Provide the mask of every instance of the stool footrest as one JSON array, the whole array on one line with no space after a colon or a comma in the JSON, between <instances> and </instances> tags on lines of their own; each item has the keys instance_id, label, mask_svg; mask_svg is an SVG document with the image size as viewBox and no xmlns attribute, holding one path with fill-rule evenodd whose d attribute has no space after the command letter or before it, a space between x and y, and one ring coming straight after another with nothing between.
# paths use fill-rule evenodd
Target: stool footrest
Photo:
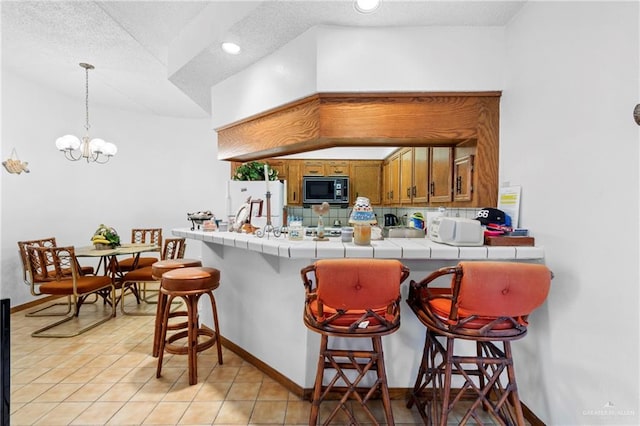
<instances>
[{"instance_id":1,"label":"stool footrest","mask_svg":"<svg viewBox=\"0 0 640 426\"><path fill-rule=\"evenodd\" d=\"M172 335L167 338L164 348L167 353L183 355L188 353L188 347L174 344L173 343L182 339L188 338L188 329L183 331L179 332ZM207 340L200 342L196 345L196 351L199 352L203 351L215 345L217 338L216 333L212 330L202 328L197 329L197 337L204 336L210 337Z\"/></svg>"}]
</instances>

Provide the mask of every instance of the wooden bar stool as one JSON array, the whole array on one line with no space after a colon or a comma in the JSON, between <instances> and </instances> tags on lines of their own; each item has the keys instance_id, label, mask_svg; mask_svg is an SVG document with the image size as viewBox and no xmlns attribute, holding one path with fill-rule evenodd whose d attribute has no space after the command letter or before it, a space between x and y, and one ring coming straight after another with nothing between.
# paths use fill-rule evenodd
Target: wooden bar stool
<instances>
[{"instance_id":1,"label":"wooden bar stool","mask_svg":"<svg viewBox=\"0 0 640 426\"><path fill-rule=\"evenodd\" d=\"M168 271L180 268L193 267L198 267L202 266L201 261L196 259L184 259L169 259L156 262L151 266L151 276L153 280L160 281L163 274ZM164 309L167 307L166 302L167 296L159 291L156 312L154 336L152 352L152 357L158 357L160 344L160 338L164 335L163 324ZM172 331L186 328L188 324L185 320L184 322L167 324L167 329ZM169 319L177 317L187 316L187 311L181 311L171 312L171 304L168 305L169 313Z\"/></svg>"},{"instance_id":2,"label":"wooden bar stool","mask_svg":"<svg viewBox=\"0 0 640 426\"><path fill-rule=\"evenodd\" d=\"M407 302L427 330L423 355L416 382L407 407L417 406L425 424L446 425L450 414L461 400L474 399L459 423L465 424L472 419L481 424L488 413L498 424L525 425L517 387L510 342L527 335L528 315L545 301L549 291L552 275L545 265L507 262L460 262L457 266L441 268L419 282L412 281ZM446 288L429 286L437 277L452 275L451 286ZM458 344L465 340L475 343L476 355L460 349ZM462 379L462 387L458 390L451 388L454 374Z\"/></svg>"},{"instance_id":3,"label":"wooden bar stool","mask_svg":"<svg viewBox=\"0 0 640 426\"><path fill-rule=\"evenodd\" d=\"M197 354L215 345L217 346L218 360L219 364L223 364L216 305L213 291L219 287L220 271L216 269L207 267L188 267L176 269L166 272L162 275L160 291L165 297L162 319L161 334L159 341L158 361L156 378L161 377L161 372L164 352L175 354L188 354L189 385L197 384ZM170 306L176 297L182 298L186 304L187 322L187 329L168 335L168 324L170 313ZM214 330L199 326L198 299L205 294L209 296L214 322ZM204 337L203 341L199 341L200 337ZM177 344L180 340L185 344Z\"/></svg>"},{"instance_id":4,"label":"wooden bar stool","mask_svg":"<svg viewBox=\"0 0 640 426\"><path fill-rule=\"evenodd\" d=\"M384 362L381 336L395 332L400 327L400 284L409 276L409 269L396 260L374 259L324 259L302 269L301 273L306 292L304 316L304 323L309 329L321 334L321 343L310 416L309 425L317 425L320 404L330 393L338 391L342 394L340 401L323 424L329 424L341 409L349 418L350 424L359 424L346 404L349 399L355 399L374 424L379 424L366 404L378 390L381 396L387 425L394 424ZM348 350L329 347L328 336L343 338L371 338L372 350ZM336 374L324 385L324 375L326 370L333 370ZM373 379L370 388L364 385Z\"/></svg>"}]
</instances>

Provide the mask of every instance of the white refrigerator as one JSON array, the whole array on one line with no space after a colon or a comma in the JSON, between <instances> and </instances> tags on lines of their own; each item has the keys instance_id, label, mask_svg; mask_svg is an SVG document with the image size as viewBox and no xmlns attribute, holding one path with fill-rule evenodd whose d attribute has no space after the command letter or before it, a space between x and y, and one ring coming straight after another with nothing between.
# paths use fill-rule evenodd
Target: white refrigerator
<instances>
[{"instance_id":1,"label":"white refrigerator","mask_svg":"<svg viewBox=\"0 0 640 426\"><path fill-rule=\"evenodd\" d=\"M267 223L267 196L266 198L267 186L271 195L270 199L271 209L271 224L274 226L282 226L285 191L285 184L280 181L261 181L243 181L229 180L228 185L227 210L230 217L236 217L242 207L246 205L249 198L255 203L248 205L251 211L251 215L250 219L253 226L262 227ZM257 201L262 200L262 210L261 215Z\"/></svg>"}]
</instances>

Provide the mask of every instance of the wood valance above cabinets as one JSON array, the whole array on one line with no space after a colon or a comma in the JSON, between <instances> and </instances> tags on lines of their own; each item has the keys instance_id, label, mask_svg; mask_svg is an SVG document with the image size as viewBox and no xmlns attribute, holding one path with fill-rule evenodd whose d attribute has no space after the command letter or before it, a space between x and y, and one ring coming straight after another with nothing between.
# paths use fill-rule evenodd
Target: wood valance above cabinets
<instances>
[{"instance_id":1,"label":"wood valance above cabinets","mask_svg":"<svg viewBox=\"0 0 640 426\"><path fill-rule=\"evenodd\" d=\"M319 93L222 127L217 129L219 159L240 162L265 159L335 147L405 147L398 154L398 163L380 169L380 203L385 204L458 205L462 207L491 207L497 205L499 150L499 104L501 92L407 93ZM327 166L343 172L343 165L311 164L300 163L296 172L301 176L310 173L327 173ZM398 167L398 188L390 189L396 185L394 167ZM409 163L415 168L408 172ZM389 194L393 194L394 199L388 200ZM405 163L404 172L400 168Z\"/></svg>"}]
</instances>

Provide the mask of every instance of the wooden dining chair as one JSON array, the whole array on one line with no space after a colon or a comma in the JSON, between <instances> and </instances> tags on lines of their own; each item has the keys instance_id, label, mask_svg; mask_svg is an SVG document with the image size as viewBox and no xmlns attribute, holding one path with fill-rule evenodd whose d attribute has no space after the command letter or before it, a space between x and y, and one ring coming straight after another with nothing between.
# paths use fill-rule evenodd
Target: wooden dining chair
<instances>
[{"instance_id":1,"label":"wooden dining chair","mask_svg":"<svg viewBox=\"0 0 640 426\"><path fill-rule=\"evenodd\" d=\"M151 244L155 245L159 248L163 246L162 228L133 228L131 232L131 243L136 244ZM142 268L151 265L160 259L156 257L140 256L136 263L134 255L130 258L123 259L118 262L118 267L121 272L126 272L134 269L134 263L136 268Z\"/></svg>"},{"instance_id":2,"label":"wooden dining chair","mask_svg":"<svg viewBox=\"0 0 640 426\"><path fill-rule=\"evenodd\" d=\"M141 301L150 304L156 304L160 281L153 276L152 271L152 265L127 272L122 280L119 301L121 308L121 312L126 315L155 315L155 312L136 312L126 311L124 297L127 292L131 292L136 298L137 305L140 305ZM185 238L166 238L161 255L161 260L183 259L186 247L186 242Z\"/></svg>"},{"instance_id":3,"label":"wooden dining chair","mask_svg":"<svg viewBox=\"0 0 640 426\"><path fill-rule=\"evenodd\" d=\"M35 240L19 241L17 242L23 269L23 280L25 284L29 286L32 296L40 296L44 294L39 291L40 281L34 283L28 280L28 258L27 247L31 246L42 247L56 247L57 245L55 237L49 237ZM71 299L67 298L67 303L60 303L48 304L44 307L40 307L32 311L27 312L26 316L30 317L41 316L54 316L67 315L71 310ZM94 268L91 266L81 266L77 264L81 275L89 275L94 273ZM67 312L50 311L50 308L57 306L64 306L67 305ZM44 276L41 281L51 281L54 277ZM71 276L71 270L63 270L61 274ZM46 261L50 264L53 260L47 257Z\"/></svg>"},{"instance_id":4,"label":"wooden dining chair","mask_svg":"<svg viewBox=\"0 0 640 426\"><path fill-rule=\"evenodd\" d=\"M101 308L102 312L96 312L98 317L88 321L78 319L80 306L87 297L97 294L115 299L115 289L112 278L107 276L80 275L74 247L41 247L33 245L26 247L27 274L26 279L32 287L37 286L39 294L45 294L53 296L64 296L70 299L70 310L62 319L38 329L32 333L32 337L70 337L78 335L106 321L115 316L115 304L110 304L111 308L104 308L108 305L94 304L96 311ZM48 331L69 322L75 322L75 326L70 326L59 332L50 332Z\"/></svg>"}]
</instances>

